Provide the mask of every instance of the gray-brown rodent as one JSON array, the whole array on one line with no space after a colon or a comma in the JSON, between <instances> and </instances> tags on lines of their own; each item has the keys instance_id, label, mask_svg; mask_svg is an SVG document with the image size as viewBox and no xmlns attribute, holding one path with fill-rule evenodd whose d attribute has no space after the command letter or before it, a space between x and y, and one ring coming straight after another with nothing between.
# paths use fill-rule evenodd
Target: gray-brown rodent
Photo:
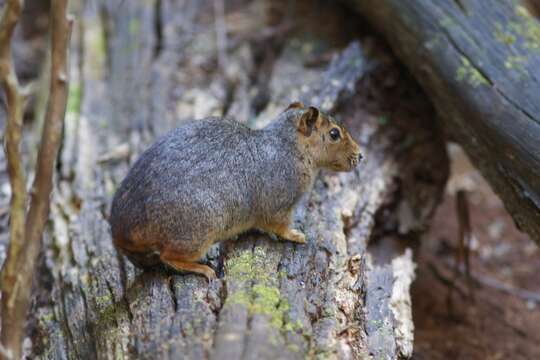
<instances>
[{"instance_id":1,"label":"gray-brown rodent","mask_svg":"<svg viewBox=\"0 0 540 360\"><path fill-rule=\"evenodd\" d=\"M174 269L205 275L208 279L215 278L215 272L208 266L198 263L213 243L230 238L251 228L256 228L276 234L282 239L305 244L305 234L289 227L293 208L303 194L309 191L320 168L327 168L336 171L348 171L354 168L361 158L360 149L347 130L314 107L305 108L302 103L293 103L265 129L253 130L237 122L227 119L213 118L185 123L160 139L142 154L121 184L113 199L110 220L114 245L136 265L146 268L164 263Z\"/></svg>"}]
</instances>

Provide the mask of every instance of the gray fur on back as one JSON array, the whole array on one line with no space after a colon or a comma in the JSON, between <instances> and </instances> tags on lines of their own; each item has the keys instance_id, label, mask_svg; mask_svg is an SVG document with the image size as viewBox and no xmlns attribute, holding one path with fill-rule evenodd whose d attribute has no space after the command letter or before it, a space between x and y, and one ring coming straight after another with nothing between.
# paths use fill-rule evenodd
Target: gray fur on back
<instances>
[{"instance_id":1,"label":"gray fur on back","mask_svg":"<svg viewBox=\"0 0 540 360\"><path fill-rule=\"evenodd\" d=\"M306 168L296 144L297 137L293 119L296 110L289 110L264 129L255 131L233 120L213 118L185 123L161 138L140 156L117 191L113 200L111 222L113 235L120 236L137 233L156 245L156 251L163 246L172 246L185 251L197 251L206 240L219 241L224 234L234 235L237 230L246 230L258 222L263 222L280 212L286 212L298 201L306 187L301 185L299 179L311 180L311 170Z\"/></svg>"}]
</instances>

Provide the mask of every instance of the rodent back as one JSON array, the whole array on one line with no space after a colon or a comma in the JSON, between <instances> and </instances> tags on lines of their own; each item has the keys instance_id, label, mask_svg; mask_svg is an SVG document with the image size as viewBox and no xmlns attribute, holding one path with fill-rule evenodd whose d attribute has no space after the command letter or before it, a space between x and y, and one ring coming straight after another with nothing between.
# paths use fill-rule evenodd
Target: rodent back
<instances>
[{"instance_id":1,"label":"rodent back","mask_svg":"<svg viewBox=\"0 0 540 360\"><path fill-rule=\"evenodd\" d=\"M159 221L163 232L187 233L193 231L193 227L230 227L242 222L249 221L255 216L264 217L294 204L303 191L298 184L299 177L294 144L271 131L255 131L231 120L209 119L186 123L159 140L141 155L118 190L113 203L113 212L125 230L138 226L145 226Z\"/></svg>"},{"instance_id":2,"label":"rodent back","mask_svg":"<svg viewBox=\"0 0 540 360\"><path fill-rule=\"evenodd\" d=\"M210 119L198 121L188 122L163 137L142 154L133 166L117 192L113 206L117 203L119 212L128 215L130 223L135 219L144 226L149 222L168 221L167 217L173 217L177 226L192 226L192 222L204 222L207 217L227 207L240 209L246 206L237 206L241 203L245 203L245 193L239 193L239 184L242 180L242 172L241 163L245 163L239 156L241 132L246 130L224 121Z\"/></svg>"}]
</instances>

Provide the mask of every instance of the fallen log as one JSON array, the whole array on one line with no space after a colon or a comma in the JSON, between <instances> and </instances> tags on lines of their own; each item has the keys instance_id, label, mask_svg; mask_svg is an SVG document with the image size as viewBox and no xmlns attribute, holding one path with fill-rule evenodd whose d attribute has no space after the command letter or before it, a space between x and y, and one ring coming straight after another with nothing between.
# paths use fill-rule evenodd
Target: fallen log
<instances>
[{"instance_id":1,"label":"fallen log","mask_svg":"<svg viewBox=\"0 0 540 360\"><path fill-rule=\"evenodd\" d=\"M224 46L226 58L217 62L212 1L145 1L79 2L73 38L72 79L63 147L57 172L57 186L53 197L51 226L45 239L45 251L36 283L36 297L31 324L32 357L49 359L98 358L275 359L317 357L342 359L411 357L413 329L408 286L414 277L414 262L403 238L417 236L427 225L447 179L448 167L443 137L422 94L391 60L372 66L360 44L355 42L339 53L329 65L307 66L313 54L305 51L306 43L294 38L276 39L276 59L260 67L255 58L256 39L231 47ZM323 107L344 122L362 146L367 161L351 174L323 173L295 213L296 225L306 233L309 244L302 246L275 241L265 234L251 232L212 250L207 260L220 277L209 284L200 276L139 271L114 251L107 219L112 194L136 157L158 136L190 118L224 114L235 115L232 109L242 109L237 119L259 127L295 99ZM264 78L270 95L261 113L253 110L261 106L251 86L262 83ZM239 34L248 37L254 30L248 27ZM259 29L261 21L256 18L253 27ZM322 22L330 14L318 14Z\"/></svg>"},{"instance_id":2,"label":"fallen log","mask_svg":"<svg viewBox=\"0 0 540 360\"><path fill-rule=\"evenodd\" d=\"M383 33L398 56L409 68L434 103L448 133L463 146L467 153L502 200L518 226L540 243L540 101L540 25L537 19L531 16L526 7L515 1L463 0L432 1L428 0L403 1L399 0L348 0L350 4Z\"/></svg>"}]
</instances>

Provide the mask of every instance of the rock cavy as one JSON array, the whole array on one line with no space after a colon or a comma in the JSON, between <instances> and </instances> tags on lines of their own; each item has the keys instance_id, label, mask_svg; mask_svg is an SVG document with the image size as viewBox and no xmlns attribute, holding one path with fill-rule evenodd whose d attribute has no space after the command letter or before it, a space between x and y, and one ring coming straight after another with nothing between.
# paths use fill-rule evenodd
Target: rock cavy
<instances>
[{"instance_id":1,"label":"rock cavy","mask_svg":"<svg viewBox=\"0 0 540 360\"><path fill-rule=\"evenodd\" d=\"M209 266L198 263L212 244L254 228L273 233L282 239L305 244L305 235L299 231L289 227L294 206L305 192L309 191L320 167L338 171L348 171L354 168L362 157L358 145L345 128L314 107L305 107L300 103L293 103L268 126L260 130L254 130L233 120L216 118L187 122L164 136L141 154L116 192L111 208L110 223L115 247L136 265L145 268L164 263L176 270L201 274L210 279L215 277L215 273Z\"/></svg>"}]
</instances>

